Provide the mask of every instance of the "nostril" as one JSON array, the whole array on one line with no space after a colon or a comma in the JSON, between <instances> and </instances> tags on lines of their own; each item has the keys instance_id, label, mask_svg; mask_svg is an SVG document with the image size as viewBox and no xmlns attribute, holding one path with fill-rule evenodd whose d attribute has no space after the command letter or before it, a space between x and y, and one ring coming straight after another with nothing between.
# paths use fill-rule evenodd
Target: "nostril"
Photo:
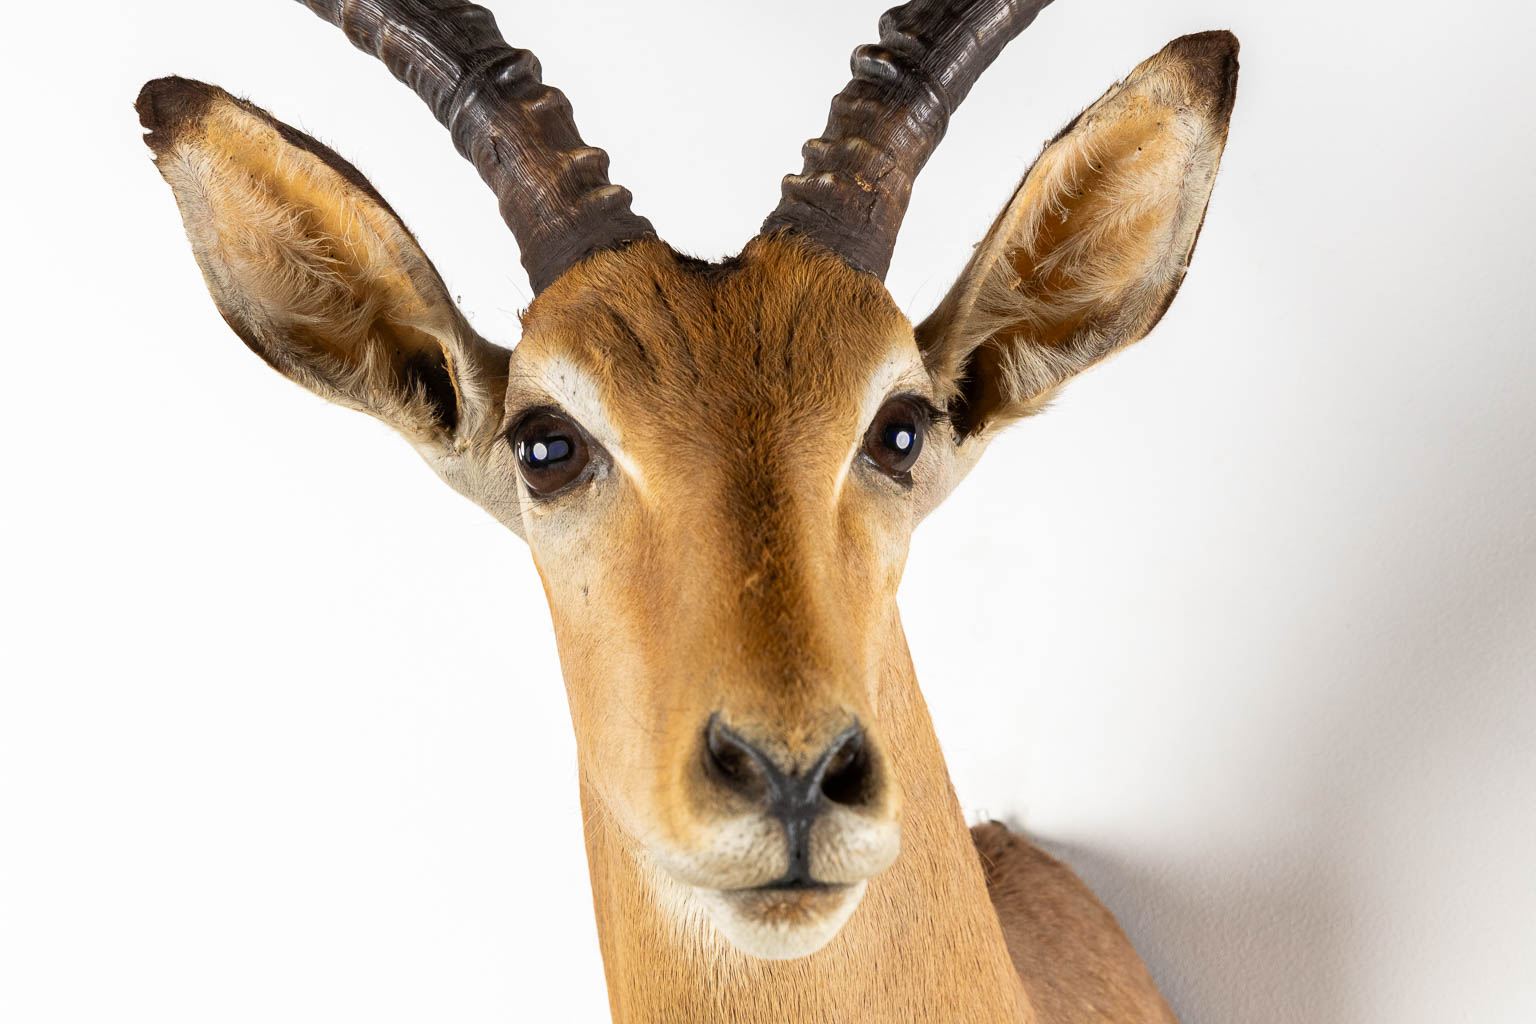
<instances>
[{"instance_id":1,"label":"nostril","mask_svg":"<svg viewBox=\"0 0 1536 1024\"><path fill-rule=\"evenodd\" d=\"M821 791L831 802L847 805L858 805L869 801L873 795L871 786L872 770L862 728L856 725L842 736L827 756L820 784Z\"/></svg>"},{"instance_id":2,"label":"nostril","mask_svg":"<svg viewBox=\"0 0 1536 1024\"><path fill-rule=\"evenodd\" d=\"M764 751L724 724L719 713L712 715L705 729L703 758L705 773L718 787L766 808L786 822L806 825L830 804L861 806L878 801L880 784L876 759L863 729L856 721L833 741L806 772L784 772Z\"/></svg>"},{"instance_id":3,"label":"nostril","mask_svg":"<svg viewBox=\"0 0 1536 1024\"><path fill-rule=\"evenodd\" d=\"M750 800L757 801L765 799L768 794L768 781L761 761L762 755L721 723L718 714L712 716L706 729L707 766L715 777L729 789Z\"/></svg>"}]
</instances>

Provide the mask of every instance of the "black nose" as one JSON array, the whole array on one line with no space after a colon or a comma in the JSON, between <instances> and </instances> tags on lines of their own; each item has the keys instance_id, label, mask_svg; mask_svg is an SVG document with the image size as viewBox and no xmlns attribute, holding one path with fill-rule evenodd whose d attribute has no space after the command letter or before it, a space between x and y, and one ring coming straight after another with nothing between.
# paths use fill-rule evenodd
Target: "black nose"
<instances>
[{"instance_id":1,"label":"black nose","mask_svg":"<svg viewBox=\"0 0 1536 1024\"><path fill-rule=\"evenodd\" d=\"M845 729L804 772L786 772L759 748L723 724L718 714L711 716L705 735L710 772L723 787L752 802L759 804L783 823L789 848L789 865L785 876L772 884L783 888L815 884L809 869L809 842L811 827L817 815L831 804L858 806L872 802L876 794L872 762L862 727L856 722Z\"/></svg>"}]
</instances>

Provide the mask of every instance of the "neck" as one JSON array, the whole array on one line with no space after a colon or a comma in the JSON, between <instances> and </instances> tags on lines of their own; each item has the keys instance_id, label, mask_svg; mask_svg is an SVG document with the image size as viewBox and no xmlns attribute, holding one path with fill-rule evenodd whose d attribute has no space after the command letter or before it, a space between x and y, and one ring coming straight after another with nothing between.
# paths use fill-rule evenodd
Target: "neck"
<instances>
[{"instance_id":1,"label":"neck","mask_svg":"<svg viewBox=\"0 0 1536 1024\"><path fill-rule=\"evenodd\" d=\"M902 851L894 866L870 881L864 899L840 934L818 953L793 961L771 961L747 957L722 940L683 890L613 824L600 796L583 783L583 809L595 908L614 1022L711 1021L732 1024L793 1020L958 1020L1015 1024L1034 1020L991 904L976 851L957 802L900 628L884 661L877 709L903 791Z\"/></svg>"}]
</instances>

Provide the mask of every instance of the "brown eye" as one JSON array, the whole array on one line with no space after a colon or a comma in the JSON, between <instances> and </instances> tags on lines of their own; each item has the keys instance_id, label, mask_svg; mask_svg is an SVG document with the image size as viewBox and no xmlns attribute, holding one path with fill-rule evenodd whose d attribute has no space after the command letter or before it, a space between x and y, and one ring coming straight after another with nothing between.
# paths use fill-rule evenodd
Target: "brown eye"
<instances>
[{"instance_id":1,"label":"brown eye","mask_svg":"<svg viewBox=\"0 0 1536 1024\"><path fill-rule=\"evenodd\" d=\"M919 457L922 447L924 434L930 418L925 406L912 398L898 397L887 401L877 414L870 426L865 438L864 453L880 469L904 483L910 483L909 472Z\"/></svg>"},{"instance_id":2,"label":"brown eye","mask_svg":"<svg viewBox=\"0 0 1536 1024\"><path fill-rule=\"evenodd\" d=\"M512 431L509 438L516 454L519 471L530 491L541 496L551 494L570 484L579 476L590 460L590 452L583 433L575 423L562 414L553 410L539 410L524 417Z\"/></svg>"}]
</instances>

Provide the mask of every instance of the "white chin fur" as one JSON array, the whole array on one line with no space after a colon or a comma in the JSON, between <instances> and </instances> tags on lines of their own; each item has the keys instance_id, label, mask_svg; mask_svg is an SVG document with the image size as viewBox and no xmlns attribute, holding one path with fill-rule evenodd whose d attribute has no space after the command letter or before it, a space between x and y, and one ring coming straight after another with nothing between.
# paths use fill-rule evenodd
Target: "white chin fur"
<instances>
[{"instance_id":1,"label":"white chin fur","mask_svg":"<svg viewBox=\"0 0 1536 1024\"><path fill-rule=\"evenodd\" d=\"M715 927L731 944L745 954L765 959L786 960L807 956L819 950L834 938L859 904L867 883L859 880L856 884L830 889L778 891L766 890L715 890L695 889L694 893Z\"/></svg>"}]
</instances>

